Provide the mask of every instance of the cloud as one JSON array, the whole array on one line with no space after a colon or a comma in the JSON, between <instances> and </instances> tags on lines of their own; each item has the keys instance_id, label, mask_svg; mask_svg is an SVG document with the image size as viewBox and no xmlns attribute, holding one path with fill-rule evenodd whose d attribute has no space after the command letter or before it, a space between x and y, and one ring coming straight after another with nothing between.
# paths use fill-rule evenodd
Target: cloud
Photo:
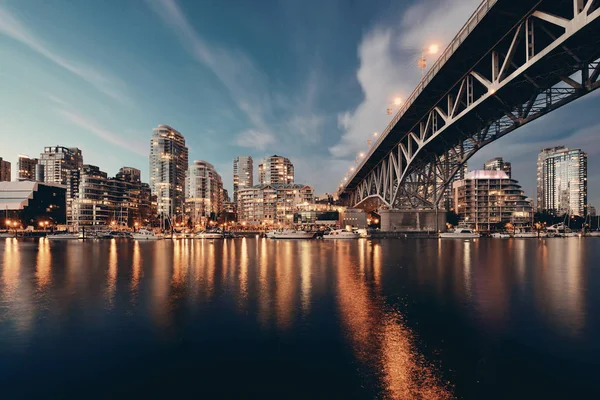
<instances>
[{"instance_id":1,"label":"cloud","mask_svg":"<svg viewBox=\"0 0 600 400\"><path fill-rule=\"evenodd\" d=\"M48 48L37 38L16 18L6 10L0 7L0 33L24 44L34 51L50 60L59 66L79 77L86 81L93 86L99 91L123 104L130 104L133 102L117 88L124 86L124 83L115 78L106 75L91 67L68 60L53 52Z\"/></svg>"},{"instance_id":2,"label":"cloud","mask_svg":"<svg viewBox=\"0 0 600 400\"><path fill-rule=\"evenodd\" d=\"M480 0L427 0L418 2L404 13L400 27L377 26L364 36L358 48L359 64L356 77L363 91L363 101L354 109L341 112L338 116L338 127L344 131L340 141L329 149L334 157L352 157L366 148L366 141L374 131L382 132L391 118L384 112L395 95L406 99L419 81L419 72L416 66L417 57L421 49L433 42L438 43L442 49L449 43L479 4ZM435 60L429 59L430 65Z\"/></svg>"},{"instance_id":3,"label":"cloud","mask_svg":"<svg viewBox=\"0 0 600 400\"><path fill-rule=\"evenodd\" d=\"M250 129L240 133L236 138L235 143L237 146L249 148L257 150L266 150L270 144L275 143L276 139L272 134L265 132L260 132L254 129Z\"/></svg>"},{"instance_id":4,"label":"cloud","mask_svg":"<svg viewBox=\"0 0 600 400\"><path fill-rule=\"evenodd\" d=\"M160 19L172 30L184 47L196 61L207 67L228 90L232 99L251 124L251 128L238 134L236 141L240 146L261 149L276 143L304 140L301 144L313 144L319 141L325 117L316 111L316 100L318 87L318 75L312 70L306 83L304 92L291 99L277 91L277 85L270 80L247 54L240 50L224 48L215 43L209 43L200 36L173 0L147 0L147 2ZM257 143L248 143L248 137L256 139Z\"/></svg>"},{"instance_id":5,"label":"cloud","mask_svg":"<svg viewBox=\"0 0 600 400\"><path fill-rule=\"evenodd\" d=\"M100 138L112 144L125 149L143 157L148 157L148 152L145 150L147 146L137 143L132 142L130 138L125 138L124 136L120 136L102 126L95 121L87 118L70 110L60 109L56 111L66 120L73 124L94 134Z\"/></svg>"}]
</instances>

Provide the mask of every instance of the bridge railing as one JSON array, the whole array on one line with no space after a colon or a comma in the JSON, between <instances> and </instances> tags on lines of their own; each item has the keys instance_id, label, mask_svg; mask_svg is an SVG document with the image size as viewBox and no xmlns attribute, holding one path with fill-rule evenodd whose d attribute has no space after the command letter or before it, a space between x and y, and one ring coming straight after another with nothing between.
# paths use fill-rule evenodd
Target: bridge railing
<instances>
[{"instance_id":1,"label":"bridge railing","mask_svg":"<svg viewBox=\"0 0 600 400\"><path fill-rule=\"evenodd\" d=\"M364 166L366 162L400 119L410 107L416 99L433 78L479 23L498 0L484 0L470 17L467 22L461 29L421 80L396 114L388 124L376 141L370 148L351 178L348 182L350 182L354 177Z\"/></svg>"}]
</instances>

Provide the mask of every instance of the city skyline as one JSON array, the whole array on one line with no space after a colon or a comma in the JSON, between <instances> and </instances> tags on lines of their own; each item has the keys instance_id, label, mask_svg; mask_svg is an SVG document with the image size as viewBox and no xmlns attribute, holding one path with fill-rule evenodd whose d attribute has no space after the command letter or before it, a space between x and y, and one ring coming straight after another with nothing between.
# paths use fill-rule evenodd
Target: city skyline
<instances>
[{"instance_id":1,"label":"city skyline","mask_svg":"<svg viewBox=\"0 0 600 400\"><path fill-rule=\"evenodd\" d=\"M3 146L2 158L12 163L12 178L16 179L18 153L37 157L41 147L58 143L81 148L91 164L99 165L113 176L123 163L138 168L148 177L147 131L161 122L173 125L187 137L191 159L209 159L223 177L225 187L232 190L232 158L240 154L251 154L256 161L270 154L281 153L294 160L297 181L311 183L317 193L333 192L359 151L365 150L369 133L383 130L390 118L384 111L393 95L407 96L419 80L416 58L425 41L436 40L443 48L469 16L480 1L433 0L399 5L382 4L348 6L343 18L338 15L342 5L334 3L322 5L322 19L313 15L315 4L262 4L256 7L278 20L293 21L292 15L311 12L312 31L299 24L268 25L269 30L260 30L264 22L258 14L253 24L242 24L232 33L220 26L225 10L213 5L214 21L205 20L203 6L166 0L124 4L121 8L84 4L33 5L20 2L0 5L0 43L5 64L0 74L0 83L13 95L0 97L0 111L5 131L20 138ZM589 204L600 204L600 167L593 159L600 154L600 144L593 140L600 130L592 112L600 102L597 94L593 94L514 132L478 152L468 163L478 166L495 155L511 160L515 174L529 197L536 196L535 156L543 148L561 145L585 150L589 155ZM164 52L174 65L160 66L148 61ZM215 65L239 55L240 65L219 69ZM284 56L276 61L262 50L266 43ZM84 27L95 34L73 38L71 31ZM151 31L157 38L156 43L139 46ZM239 20L245 10L226 10L232 19ZM168 103L160 97L172 89L178 94ZM332 39L315 41L312 35L330 34ZM104 16L96 20L111 20L111 27L100 23L90 16ZM106 54L101 58L92 50L101 47ZM425 12L434 3L441 5L431 12ZM119 58L119 66L104 60ZM130 29L131 21L137 22L138 30ZM273 36L273 29L281 33L281 39ZM270 92L270 82L278 82Z\"/></svg>"}]
</instances>

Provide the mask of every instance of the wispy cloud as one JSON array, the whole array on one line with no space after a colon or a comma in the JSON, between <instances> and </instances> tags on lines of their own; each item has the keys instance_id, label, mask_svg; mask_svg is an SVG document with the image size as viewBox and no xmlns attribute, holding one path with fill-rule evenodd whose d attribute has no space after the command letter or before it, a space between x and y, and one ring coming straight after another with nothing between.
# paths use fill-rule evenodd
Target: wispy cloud
<instances>
[{"instance_id":1,"label":"wispy cloud","mask_svg":"<svg viewBox=\"0 0 600 400\"><path fill-rule=\"evenodd\" d=\"M314 112L314 100L316 96L317 85L314 81L314 75L310 75L306 85L306 97L302 103L302 107L298 107L298 97L291 99L277 92L272 82L246 53L240 50L226 48L213 42L209 43L200 36L185 16L174 0L146 0L150 6L160 18L174 33L187 51L200 63L209 68L229 92L232 99L251 124L250 128L237 134L236 142L239 146L261 149L265 149L272 145L300 138L307 144L316 143L324 116ZM257 141L252 144L248 138ZM288 121L281 124L281 120Z\"/></svg>"},{"instance_id":2,"label":"wispy cloud","mask_svg":"<svg viewBox=\"0 0 600 400\"><path fill-rule=\"evenodd\" d=\"M59 55L48 48L42 41L37 38L13 15L8 11L0 6L0 33L24 44L34 51L61 67L86 81L93 86L99 91L123 104L130 104L133 102L119 89L124 87L124 83L113 77L108 76L106 73L101 72L94 68L83 64L78 64Z\"/></svg>"},{"instance_id":3,"label":"wispy cloud","mask_svg":"<svg viewBox=\"0 0 600 400\"><path fill-rule=\"evenodd\" d=\"M104 127L97 122L89 118L83 116L72 110L58 109L57 111L60 116L74 125L79 127L114 145L121 147L143 157L148 157L148 152L144 149L148 148L141 143L136 143L129 138L126 139L123 135L116 134L111 130Z\"/></svg>"},{"instance_id":4,"label":"wispy cloud","mask_svg":"<svg viewBox=\"0 0 600 400\"><path fill-rule=\"evenodd\" d=\"M420 1L405 12L399 27L378 25L365 35L358 48L358 54L360 63L356 77L362 88L364 99L355 109L342 112L338 116L338 126L344 132L339 142L330 148L331 154L337 157L353 157L357 153L365 149L366 141L373 132L383 130L391 118L384 111L395 95L406 98L418 82L420 73L416 67L417 56L422 48L431 42L439 43L443 48L452 39L481 0L426 0Z\"/></svg>"},{"instance_id":5,"label":"wispy cloud","mask_svg":"<svg viewBox=\"0 0 600 400\"><path fill-rule=\"evenodd\" d=\"M272 144L276 142L275 137L270 133L266 132L262 132L252 129L243 132L238 135L235 140L235 144L238 146L258 150L265 150Z\"/></svg>"}]
</instances>

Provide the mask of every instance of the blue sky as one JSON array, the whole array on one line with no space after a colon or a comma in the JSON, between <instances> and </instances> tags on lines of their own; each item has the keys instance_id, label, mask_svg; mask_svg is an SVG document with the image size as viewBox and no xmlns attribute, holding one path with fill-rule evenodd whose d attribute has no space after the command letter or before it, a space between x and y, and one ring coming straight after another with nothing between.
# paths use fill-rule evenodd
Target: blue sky
<instances>
[{"instance_id":1,"label":"blue sky","mask_svg":"<svg viewBox=\"0 0 600 400\"><path fill-rule=\"evenodd\" d=\"M359 152L365 150L368 137L374 131L382 131L389 119L384 110L394 96L407 97L419 79L416 57L429 42L448 43L476 7L479 0L363 1L184 1L180 0L34 1L0 0L0 156L16 164L17 154L37 156L45 145L79 146L83 151L85 163L95 164L112 175L123 165L140 168L147 178L149 139L153 126L166 123L183 133L190 149L190 161L201 158L214 164L231 191L232 157L249 154L257 160L274 152L291 158L296 168L296 181L313 185L318 193L333 191ZM529 125L481 150L470 162L470 169L477 168L488 158L502 156L513 163L514 177L522 182L529 196L535 192L535 158L540 148L559 144L583 148L589 155L589 181L590 203L600 205L599 126L593 114L600 104L600 96L592 95Z\"/></svg>"}]
</instances>

